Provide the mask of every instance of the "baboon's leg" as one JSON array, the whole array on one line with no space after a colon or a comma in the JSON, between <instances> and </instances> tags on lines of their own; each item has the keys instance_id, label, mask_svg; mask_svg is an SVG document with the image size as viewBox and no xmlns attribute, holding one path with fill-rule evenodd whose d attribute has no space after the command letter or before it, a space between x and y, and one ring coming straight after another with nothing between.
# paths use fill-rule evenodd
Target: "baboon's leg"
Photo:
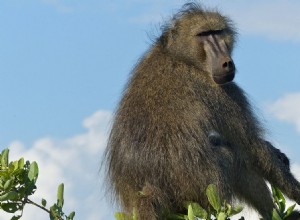
<instances>
[{"instance_id":1,"label":"baboon's leg","mask_svg":"<svg viewBox=\"0 0 300 220\"><path fill-rule=\"evenodd\" d=\"M139 203L137 205L137 209L138 219L149 220L157 220L158 218L155 212L155 210L153 206L153 200L150 196L146 196L139 199Z\"/></svg>"},{"instance_id":2,"label":"baboon's leg","mask_svg":"<svg viewBox=\"0 0 300 220\"><path fill-rule=\"evenodd\" d=\"M242 168L240 172L238 180L236 181L236 185L235 187L236 193L240 199L245 201L248 205L249 204L258 210L258 211L265 220L271 220L272 218L272 211L274 206L270 191L267 186L265 181L258 174L253 171L249 170L246 169L248 168Z\"/></svg>"},{"instance_id":3,"label":"baboon's leg","mask_svg":"<svg viewBox=\"0 0 300 220\"><path fill-rule=\"evenodd\" d=\"M295 200L300 205L300 184L295 178L290 171L289 165L289 161L285 161L284 157L285 155L281 152L281 158L279 153L275 150L271 148L269 142L265 142L265 149L264 147L265 152L261 152L261 157L259 162L255 164L258 172L267 180L271 183L271 185L275 186L282 190L284 194L285 194L291 199Z\"/></svg>"},{"instance_id":4,"label":"baboon's leg","mask_svg":"<svg viewBox=\"0 0 300 220\"><path fill-rule=\"evenodd\" d=\"M164 198L164 194L161 190L146 182L145 185L140 193L140 195L137 195L137 205L136 205L138 217L139 220L164 220L165 218L164 214L165 208L167 211L166 204L169 204L168 203Z\"/></svg>"}]
</instances>

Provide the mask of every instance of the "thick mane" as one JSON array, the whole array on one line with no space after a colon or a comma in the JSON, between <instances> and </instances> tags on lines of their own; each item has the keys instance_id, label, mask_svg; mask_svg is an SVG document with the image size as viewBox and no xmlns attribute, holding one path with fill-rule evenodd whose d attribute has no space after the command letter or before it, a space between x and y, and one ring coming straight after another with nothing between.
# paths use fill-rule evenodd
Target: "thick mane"
<instances>
[{"instance_id":1,"label":"thick mane","mask_svg":"<svg viewBox=\"0 0 300 220\"><path fill-rule=\"evenodd\" d=\"M184 4L179 12L175 14L175 17L178 16L189 14L195 14L204 13L205 10L204 9L202 5L198 3L193 2L189 2L189 3Z\"/></svg>"},{"instance_id":2,"label":"thick mane","mask_svg":"<svg viewBox=\"0 0 300 220\"><path fill-rule=\"evenodd\" d=\"M205 14L205 10L201 4L193 2L189 2L189 3L184 4L180 10L171 17L171 19L170 19L163 24L160 28L162 34L161 35L158 39L158 42L162 43L164 46L166 38L165 37L167 32L168 32L175 27L179 20L180 20L184 17L190 15L200 14L204 15Z\"/></svg>"},{"instance_id":3,"label":"thick mane","mask_svg":"<svg viewBox=\"0 0 300 220\"><path fill-rule=\"evenodd\" d=\"M161 33L159 37L157 38L156 42L162 45L162 46L166 46L167 42L167 36L171 33L175 33L179 22L182 20L186 19L186 18L195 16L195 15L203 17L203 19L205 19L209 16L207 15L211 13L219 14L227 25L227 31L233 36L234 42L237 35L237 32L233 21L227 17L222 15L218 10L214 8L215 9L205 7L199 3L194 2L190 2L183 5L180 10L176 13L162 25L161 25L160 29Z\"/></svg>"}]
</instances>

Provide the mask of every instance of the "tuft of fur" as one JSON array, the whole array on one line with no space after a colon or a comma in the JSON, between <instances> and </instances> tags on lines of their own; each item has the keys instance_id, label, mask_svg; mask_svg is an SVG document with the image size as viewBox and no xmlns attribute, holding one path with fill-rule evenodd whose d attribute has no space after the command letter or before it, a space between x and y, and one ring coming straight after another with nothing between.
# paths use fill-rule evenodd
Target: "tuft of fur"
<instances>
[{"instance_id":1,"label":"tuft of fur","mask_svg":"<svg viewBox=\"0 0 300 220\"><path fill-rule=\"evenodd\" d=\"M116 112L106 151L106 163L108 184L114 197L125 211L130 213L135 206L140 218L144 220L164 219L163 213L181 211L184 201L196 201L206 208L208 204L205 189L211 183L217 185L221 198L231 202L236 197L257 209L265 219L270 219L273 207L272 199L265 180L278 187L290 198L300 202L300 185L290 172L289 167L289 162L286 156L264 139L264 130L254 114L245 94L241 88L233 82L222 85L216 85L211 78L202 68L205 63L205 55L200 46L190 46L191 39L200 28L221 28L225 30L228 47L232 50L235 39L235 31L230 20L217 12L204 10L201 6L194 3L183 6L182 10L174 16L169 25L164 26L162 34L136 65ZM219 135L211 137L212 131Z\"/></svg>"}]
</instances>

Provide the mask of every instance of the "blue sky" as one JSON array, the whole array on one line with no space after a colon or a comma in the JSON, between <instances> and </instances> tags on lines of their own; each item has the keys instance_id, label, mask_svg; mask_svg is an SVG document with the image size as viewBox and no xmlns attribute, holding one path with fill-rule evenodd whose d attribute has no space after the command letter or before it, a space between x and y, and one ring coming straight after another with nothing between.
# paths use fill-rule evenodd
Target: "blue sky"
<instances>
[{"instance_id":1,"label":"blue sky","mask_svg":"<svg viewBox=\"0 0 300 220\"><path fill-rule=\"evenodd\" d=\"M151 38L159 34L159 26L185 2L177 0L153 1L122 0L107 1L87 0L83 1L75 0L5 0L0 2L0 147L11 147L12 157L27 156L32 160L37 160L48 175L41 176L41 195L46 193L52 199L49 190L53 190L60 181L71 184L66 204L70 201L69 207L78 207L76 219L108 219L108 213L104 200L83 195L86 188L91 188L87 193L101 196L99 183L98 166L108 132L110 117L116 106L129 74L137 60L150 46ZM238 71L235 81L242 86L258 109L258 113L263 119L269 131L269 136L292 160L294 172L300 171L300 160L298 156L300 152L300 40L300 2L295 0L238 1L202 0L205 5L219 8L224 14L230 16L236 24L239 34L238 42L233 55ZM81 170L91 175L86 177L89 181L81 184L82 177L77 172ZM31 219L38 214L28 209L26 218ZM86 207L78 205L86 198ZM54 180L49 185L49 178Z\"/></svg>"}]
</instances>

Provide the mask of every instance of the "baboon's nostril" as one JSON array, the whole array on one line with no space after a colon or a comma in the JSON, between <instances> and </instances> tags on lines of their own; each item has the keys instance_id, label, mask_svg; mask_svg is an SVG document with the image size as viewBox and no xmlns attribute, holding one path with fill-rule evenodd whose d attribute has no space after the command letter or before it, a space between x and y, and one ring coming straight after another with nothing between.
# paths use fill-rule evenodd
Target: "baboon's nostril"
<instances>
[{"instance_id":1,"label":"baboon's nostril","mask_svg":"<svg viewBox=\"0 0 300 220\"><path fill-rule=\"evenodd\" d=\"M234 64L232 60L229 60L225 62L222 64L222 66L226 71L230 71L234 70Z\"/></svg>"},{"instance_id":2,"label":"baboon's nostril","mask_svg":"<svg viewBox=\"0 0 300 220\"><path fill-rule=\"evenodd\" d=\"M232 69L234 66L233 62L231 61L230 60L227 64L230 69Z\"/></svg>"}]
</instances>

